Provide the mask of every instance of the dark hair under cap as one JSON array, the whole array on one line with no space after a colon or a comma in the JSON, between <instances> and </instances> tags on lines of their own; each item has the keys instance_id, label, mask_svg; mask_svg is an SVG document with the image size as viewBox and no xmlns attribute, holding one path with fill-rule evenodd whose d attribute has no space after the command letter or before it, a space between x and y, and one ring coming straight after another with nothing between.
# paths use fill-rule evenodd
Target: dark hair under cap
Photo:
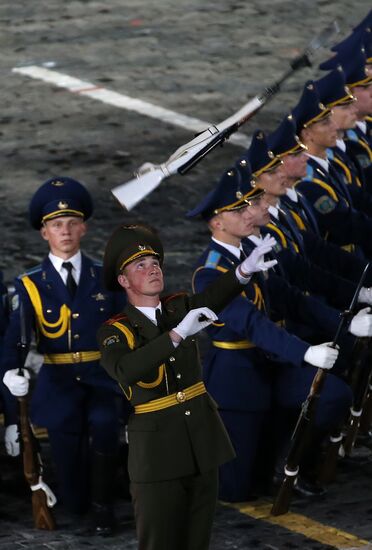
<instances>
[{"instance_id":1,"label":"dark hair under cap","mask_svg":"<svg viewBox=\"0 0 372 550\"><path fill-rule=\"evenodd\" d=\"M107 289L113 291L122 290L117 278L121 271L130 263L140 257L152 255L158 257L161 266L164 258L164 253L162 244L157 234L153 228L145 224L139 223L138 224L124 225L117 227L110 237L105 249L103 264L103 269L104 283Z\"/></svg>"},{"instance_id":2,"label":"dark hair under cap","mask_svg":"<svg viewBox=\"0 0 372 550\"><path fill-rule=\"evenodd\" d=\"M83 218L85 220L91 216L93 211L93 204L90 194L86 188L78 181L68 177L54 177L49 179L38 188L31 200L29 207L29 219L33 228L40 229L44 222L58 217L67 216L74 216Z\"/></svg>"}]
</instances>

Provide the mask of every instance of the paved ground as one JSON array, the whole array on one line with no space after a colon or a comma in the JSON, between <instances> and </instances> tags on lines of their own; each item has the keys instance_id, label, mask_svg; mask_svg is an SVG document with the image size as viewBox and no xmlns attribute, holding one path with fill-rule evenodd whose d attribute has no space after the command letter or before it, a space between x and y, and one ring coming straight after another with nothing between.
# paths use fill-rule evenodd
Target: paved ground
<instances>
[{"instance_id":1,"label":"paved ground","mask_svg":"<svg viewBox=\"0 0 372 550\"><path fill-rule=\"evenodd\" d=\"M151 3L145 0L110 1L2 0L0 7L1 87L0 134L2 138L2 169L0 195L2 210L2 243L0 263L7 281L39 261L46 251L37 233L29 229L27 223L27 204L36 187L51 175L71 175L85 182L96 199L96 211L86 243L87 252L99 257L112 228L120 222L141 219L158 227L167 247L166 264L169 290L189 287L192 264L209 237L202 223L185 221L184 215L209 189L224 168L234 161L243 149L230 144L218 149L186 176L173 176L130 214L126 214L111 196L110 189L121 182L131 179L133 171L146 161L164 162L177 147L192 139L192 132L131 111L120 109L13 72L13 68L28 65L44 66L119 93L210 122L223 120L264 87L279 78L287 65L316 32L337 17L344 36L351 25L361 19L370 7L368 1L294 0L219 0L215 2L196 0L161 0ZM372 541L372 496L370 486L372 466L370 462L351 472L343 470L325 500L311 504L296 500L292 509L301 516L287 516L279 526L269 523L265 502L255 503L239 511L220 505L217 514L212 550L232 549L349 548L366 546L366 541ZM54 533L35 532L32 528L27 492L14 482L13 462L1 455L1 470L6 473L0 498L0 549L47 548L58 550L88 548L132 549L136 547L133 525L125 521L131 505L118 500L119 533L115 538L99 541L87 536L88 519L77 527L60 509L56 510L59 529ZM257 126L269 131L297 101L304 81L320 74L313 68L303 71L287 83L280 94L243 129L249 136Z\"/></svg>"}]
</instances>

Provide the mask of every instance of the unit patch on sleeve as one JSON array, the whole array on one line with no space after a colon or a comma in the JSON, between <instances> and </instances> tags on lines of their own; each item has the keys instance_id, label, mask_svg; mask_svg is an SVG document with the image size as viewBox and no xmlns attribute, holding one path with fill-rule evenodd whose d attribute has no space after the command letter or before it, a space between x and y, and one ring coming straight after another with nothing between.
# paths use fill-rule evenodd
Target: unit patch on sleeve
<instances>
[{"instance_id":1,"label":"unit patch on sleeve","mask_svg":"<svg viewBox=\"0 0 372 550\"><path fill-rule=\"evenodd\" d=\"M314 206L319 213L323 214L327 214L334 210L336 206L336 202L330 197L328 195L324 195L317 199L317 200L314 204Z\"/></svg>"},{"instance_id":2,"label":"unit patch on sleeve","mask_svg":"<svg viewBox=\"0 0 372 550\"><path fill-rule=\"evenodd\" d=\"M120 340L118 335L113 335L106 338L105 339L102 344L104 346L102 347L107 347L113 344L118 343L119 343Z\"/></svg>"}]
</instances>

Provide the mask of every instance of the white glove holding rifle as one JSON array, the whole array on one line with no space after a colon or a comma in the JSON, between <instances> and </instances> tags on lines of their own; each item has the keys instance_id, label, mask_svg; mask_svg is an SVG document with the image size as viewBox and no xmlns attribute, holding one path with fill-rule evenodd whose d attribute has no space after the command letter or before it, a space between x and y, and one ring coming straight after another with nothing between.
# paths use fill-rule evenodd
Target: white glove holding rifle
<instances>
[{"instance_id":1,"label":"white glove holding rifle","mask_svg":"<svg viewBox=\"0 0 372 550\"><path fill-rule=\"evenodd\" d=\"M307 350L304 357L304 361L316 367L328 370L332 368L338 357L339 351L337 348L333 347L331 342L327 342L319 345L311 346Z\"/></svg>"},{"instance_id":2,"label":"white glove holding rifle","mask_svg":"<svg viewBox=\"0 0 372 550\"><path fill-rule=\"evenodd\" d=\"M16 397L22 397L28 394L29 387L29 382L30 376L29 372L25 369L23 369L23 375L18 375L18 369L11 369L5 372L3 379L3 383L9 390L12 395Z\"/></svg>"},{"instance_id":3,"label":"white glove holding rifle","mask_svg":"<svg viewBox=\"0 0 372 550\"><path fill-rule=\"evenodd\" d=\"M217 315L212 310L207 307L202 307L193 309L188 312L183 319L170 333L172 341L179 343L181 340L193 335L202 330L218 319Z\"/></svg>"},{"instance_id":4,"label":"white glove holding rifle","mask_svg":"<svg viewBox=\"0 0 372 550\"><path fill-rule=\"evenodd\" d=\"M358 312L352 319L348 331L355 336L360 337L372 337L372 316L370 307L366 307Z\"/></svg>"},{"instance_id":5,"label":"white glove holding rifle","mask_svg":"<svg viewBox=\"0 0 372 550\"><path fill-rule=\"evenodd\" d=\"M265 271L269 269L277 264L277 260L265 260L263 256L271 251L276 243L275 238L268 235L266 235L260 244L256 246L250 254L236 269L236 276L241 283L247 282L252 274L256 272Z\"/></svg>"},{"instance_id":6,"label":"white glove holding rifle","mask_svg":"<svg viewBox=\"0 0 372 550\"><path fill-rule=\"evenodd\" d=\"M20 452L20 448L19 435L18 427L15 423L6 427L5 431L4 440L6 452L8 455L14 457L19 456Z\"/></svg>"}]
</instances>

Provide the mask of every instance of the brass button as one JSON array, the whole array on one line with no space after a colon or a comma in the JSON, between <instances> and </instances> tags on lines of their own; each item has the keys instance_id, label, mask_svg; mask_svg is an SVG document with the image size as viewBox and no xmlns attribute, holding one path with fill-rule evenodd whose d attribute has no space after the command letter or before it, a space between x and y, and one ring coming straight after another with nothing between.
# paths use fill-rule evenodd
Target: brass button
<instances>
[{"instance_id":1,"label":"brass button","mask_svg":"<svg viewBox=\"0 0 372 550\"><path fill-rule=\"evenodd\" d=\"M103 307L101 307L99 308L100 312L106 311L105 310L105 308Z\"/></svg>"},{"instance_id":2,"label":"brass button","mask_svg":"<svg viewBox=\"0 0 372 550\"><path fill-rule=\"evenodd\" d=\"M75 319L79 317L79 313L73 313L72 316L73 319Z\"/></svg>"},{"instance_id":3,"label":"brass button","mask_svg":"<svg viewBox=\"0 0 372 550\"><path fill-rule=\"evenodd\" d=\"M186 410L185 413L186 416L190 416L191 415L191 411L190 410Z\"/></svg>"},{"instance_id":4,"label":"brass button","mask_svg":"<svg viewBox=\"0 0 372 550\"><path fill-rule=\"evenodd\" d=\"M178 391L176 395L176 399L178 403L182 403L186 401L186 394L182 391Z\"/></svg>"},{"instance_id":5,"label":"brass button","mask_svg":"<svg viewBox=\"0 0 372 550\"><path fill-rule=\"evenodd\" d=\"M76 376L76 380L79 381L81 381L81 377L80 376Z\"/></svg>"},{"instance_id":6,"label":"brass button","mask_svg":"<svg viewBox=\"0 0 372 550\"><path fill-rule=\"evenodd\" d=\"M77 340L78 338L79 340L80 336L79 334L75 334L74 333L73 338Z\"/></svg>"},{"instance_id":7,"label":"brass button","mask_svg":"<svg viewBox=\"0 0 372 550\"><path fill-rule=\"evenodd\" d=\"M170 362L174 362L176 360L174 356L170 356L169 359Z\"/></svg>"},{"instance_id":8,"label":"brass button","mask_svg":"<svg viewBox=\"0 0 372 550\"><path fill-rule=\"evenodd\" d=\"M177 373L176 376L177 379L181 379L182 375L179 373Z\"/></svg>"},{"instance_id":9,"label":"brass button","mask_svg":"<svg viewBox=\"0 0 372 550\"><path fill-rule=\"evenodd\" d=\"M46 312L48 313L52 313L52 310L51 309L47 309Z\"/></svg>"}]
</instances>

